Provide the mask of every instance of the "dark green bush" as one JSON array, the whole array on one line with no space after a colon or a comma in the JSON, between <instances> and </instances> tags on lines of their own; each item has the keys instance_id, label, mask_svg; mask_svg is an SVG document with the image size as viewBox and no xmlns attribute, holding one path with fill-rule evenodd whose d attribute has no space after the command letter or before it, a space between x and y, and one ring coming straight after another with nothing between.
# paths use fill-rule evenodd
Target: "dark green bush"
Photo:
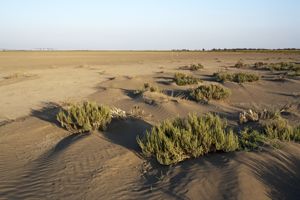
<instances>
[{"instance_id":1,"label":"dark green bush","mask_svg":"<svg viewBox=\"0 0 300 200\"><path fill-rule=\"evenodd\" d=\"M110 110L108 107L101 105L97 105L96 103L92 102L84 102L81 104L71 104L68 108L64 109L59 110L61 111L57 114L57 119L60 123L61 126L65 128L69 131L73 133L80 133L89 132L93 130L101 129L101 130L105 129L107 124L111 121L111 115Z\"/></svg>"},{"instance_id":2,"label":"dark green bush","mask_svg":"<svg viewBox=\"0 0 300 200\"><path fill-rule=\"evenodd\" d=\"M167 165L174 164L189 158L195 158L201 156L210 152L221 151L227 152L234 151L239 148L238 138L232 131L228 129L226 121L221 120L218 116L211 114L207 114L203 116L198 116L193 114L185 118L177 118L173 120L167 120L153 127L151 131L146 133L146 134L143 138L137 137L137 141L142 150L143 154L147 157L155 157L160 164Z\"/></svg>"},{"instance_id":3,"label":"dark green bush","mask_svg":"<svg viewBox=\"0 0 300 200\"><path fill-rule=\"evenodd\" d=\"M191 98L198 102L202 101L207 102L208 102L211 100L220 100L225 99L229 97L231 93L229 89L222 87L218 85L210 84L212 85L202 85L192 90L190 93Z\"/></svg>"},{"instance_id":4,"label":"dark green bush","mask_svg":"<svg viewBox=\"0 0 300 200\"><path fill-rule=\"evenodd\" d=\"M196 78L192 76L181 73L175 73L174 78L175 83L180 86L187 85L198 84L196 83L200 82L200 79Z\"/></svg>"},{"instance_id":5,"label":"dark green bush","mask_svg":"<svg viewBox=\"0 0 300 200\"><path fill-rule=\"evenodd\" d=\"M251 129L252 128L245 128L241 133L239 139L240 149L243 150L249 151L258 149L258 148L264 144L266 139L264 135L259 132L259 131Z\"/></svg>"}]
</instances>

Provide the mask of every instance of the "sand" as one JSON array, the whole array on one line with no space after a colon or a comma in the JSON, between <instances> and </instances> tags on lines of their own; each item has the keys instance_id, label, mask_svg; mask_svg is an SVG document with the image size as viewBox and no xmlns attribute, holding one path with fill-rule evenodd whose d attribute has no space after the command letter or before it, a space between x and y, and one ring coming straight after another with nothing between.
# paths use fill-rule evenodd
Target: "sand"
<instances>
[{"instance_id":1,"label":"sand","mask_svg":"<svg viewBox=\"0 0 300 200\"><path fill-rule=\"evenodd\" d=\"M178 67L193 63L202 63L206 68L192 74L208 82L212 82L211 73L221 70L240 71L229 67L241 58L246 63L291 61L300 62L300 54L258 53L173 52L81 52L0 52L0 161L0 199L297 199L300 194L300 144L291 142L282 144L282 148L278 149L267 148L260 152L215 153L196 159L188 160L173 166L162 166L153 161L145 160L140 154L140 150L135 140L137 135L141 135L159 121L177 116L185 116L190 112L204 113L215 112L228 119L230 124L236 126L239 112L248 108L279 108L289 104L293 105L284 117L294 124L300 124L300 79L292 78L285 81L274 81L276 75L265 71L254 71L263 76L261 81L254 83L246 83L242 85L234 83L223 84L232 90L232 96L224 101L213 101L207 105L193 102L185 98L184 87L179 87L170 81L175 72L193 73L188 71L178 70ZM88 135L72 135L57 124L54 116L58 111L57 104L69 101L81 101L87 99L120 108L128 112L132 111L139 112L139 119L113 120L106 131L93 133ZM147 94L143 97L134 95L133 91L141 88L146 81L166 90L164 95Z\"/></svg>"}]
</instances>

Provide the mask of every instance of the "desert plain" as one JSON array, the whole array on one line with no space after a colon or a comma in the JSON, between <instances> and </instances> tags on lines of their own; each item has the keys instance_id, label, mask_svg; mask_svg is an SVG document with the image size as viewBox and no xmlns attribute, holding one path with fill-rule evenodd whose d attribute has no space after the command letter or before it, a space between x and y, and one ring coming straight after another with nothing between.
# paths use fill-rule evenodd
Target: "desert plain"
<instances>
[{"instance_id":1,"label":"desert plain","mask_svg":"<svg viewBox=\"0 0 300 200\"><path fill-rule=\"evenodd\" d=\"M142 135L154 125L166 119L186 116L190 113L204 114L210 112L216 113L228 121L232 127L238 128L239 113L249 109L264 110L284 109L283 116L293 125L300 125L300 76L283 76L281 72L232 67L239 61L250 65L257 62L272 63L287 62L300 63L300 52L229 52L127 51L4 51L0 54L0 199L300 199L300 144L292 141L280 143L280 147L276 148L266 147L259 151L238 151L226 153L218 152L208 154L198 158L190 159L168 166L161 165L153 160L144 158L136 141L137 135ZM81 102L87 100L92 101L129 112L135 112L139 117L124 119L113 119L105 131L96 131L90 134L72 134L61 127L56 118L59 107L69 102ZM231 95L225 100L200 103L187 98L184 91L196 85L178 86L173 81L174 73L178 72L192 75L202 80L201 84L218 84L231 90ZM216 81L212 75L219 71L232 73L241 72L254 73L260 76L259 81L243 83L227 82L221 83ZM164 91L164 96L147 96L155 99L155 104L133 93L146 83L155 85ZM195 71L186 70L181 67L199 63L203 64L203 69Z\"/></svg>"}]
</instances>

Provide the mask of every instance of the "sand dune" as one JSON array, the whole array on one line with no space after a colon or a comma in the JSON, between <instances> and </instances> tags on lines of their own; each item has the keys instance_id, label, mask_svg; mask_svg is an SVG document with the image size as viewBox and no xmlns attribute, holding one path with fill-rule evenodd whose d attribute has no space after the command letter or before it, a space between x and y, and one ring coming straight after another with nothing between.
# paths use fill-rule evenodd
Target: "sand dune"
<instances>
[{"instance_id":1,"label":"sand dune","mask_svg":"<svg viewBox=\"0 0 300 200\"><path fill-rule=\"evenodd\" d=\"M212 83L211 74L219 70L237 70L221 67L231 65L241 58L250 62L262 60L266 58L279 56L275 54L201 53L106 53L65 53L64 55L52 52L45 55L34 53L21 53L21 58L28 63L17 67L10 54L0 53L0 57L5 58L6 62L0 59L0 67L6 75L21 69L28 73L37 74L37 77L0 85L0 117L12 120L0 126L0 199L297 199L300 195L300 144L291 142L282 144L280 149L265 148L260 152L215 153L199 158L185 161L173 166L162 166L153 160L145 160L142 156L135 137L143 134L159 121L179 116L185 116L191 112L203 113L215 112L226 118L230 124L237 126L238 112L249 107L262 108L268 107L279 108L289 103L294 106L283 116L295 124L300 124L300 80L295 78L282 82L269 80L273 76L267 72L259 72L263 77L259 82L242 84L232 83L223 84L232 90L232 95L226 101L213 101L208 104L200 104L185 98L184 88L170 82L174 72L183 64L202 62L206 69L194 73L206 83ZM72 135L58 125L54 117L58 111L57 104L72 97L77 101L87 99L119 108L129 112L137 108L143 113L140 118L130 119L114 119L106 131L83 135ZM165 90L164 94L169 100L153 104L147 103L141 96L135 95L134 91L142 88L145 82L154 84ZM285 55L279 55L286 60L292 57L300 59L298 55ZM214 63L217 56L223 63ZM92 67L78 67L81 63ZM50 68L55 62L58 67ZM58 57L50 62L54 55ZM33 68L27 67L32 62ZM70 61L65 60L72 57Z\"/></svg>"}]
</instances>

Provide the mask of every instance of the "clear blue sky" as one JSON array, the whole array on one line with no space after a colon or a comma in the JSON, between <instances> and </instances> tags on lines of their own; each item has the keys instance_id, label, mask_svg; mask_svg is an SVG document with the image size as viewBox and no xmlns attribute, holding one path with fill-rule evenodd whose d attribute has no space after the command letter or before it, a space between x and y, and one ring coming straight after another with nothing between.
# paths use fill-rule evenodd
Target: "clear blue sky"
<instances>
[{"instance_id":1,"label":"clear blue sky","mask_svg":"<svg viewBox=\"0 0 300 200\"><path fill-rule=\"evenodd\" d=\"M130 49L134 50L149 49L179 49L186 48L190 49L213 48L300 48L300 0L295 0L0 0L0 48L17 49L51 48L58 49L82 49L119 50Z\"/></svg>"}]
</instances>

